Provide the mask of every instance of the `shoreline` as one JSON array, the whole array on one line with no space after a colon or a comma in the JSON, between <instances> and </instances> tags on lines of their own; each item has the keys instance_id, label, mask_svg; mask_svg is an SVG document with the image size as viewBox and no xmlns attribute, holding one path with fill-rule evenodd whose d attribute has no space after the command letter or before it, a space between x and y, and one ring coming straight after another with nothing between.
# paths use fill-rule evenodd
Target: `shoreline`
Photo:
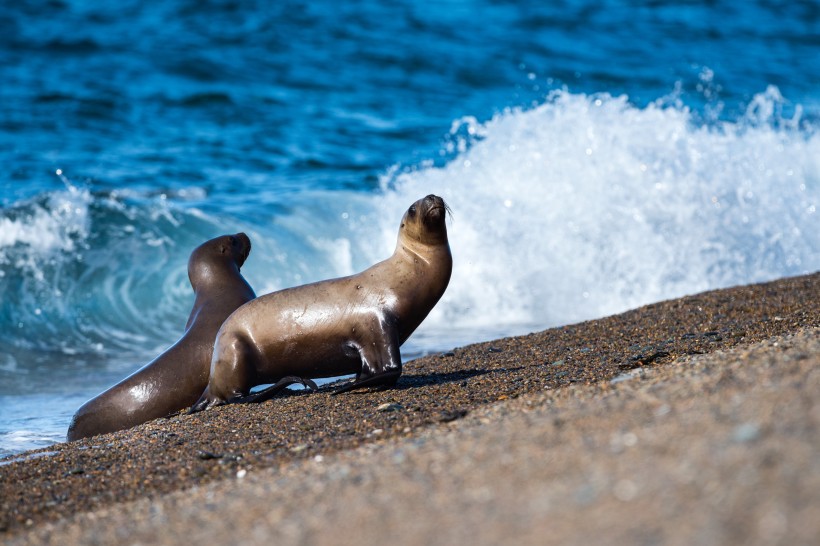
<instances>
[{"instance_id":1,"label":"shoreline","mask_svg":"<svg viewBox=\"0 0 820 546\"><path fill-rule=\"evenodd\" d=\"M777 384L778 363L783 362L792 378L817 377L817 353L804 348L816 347L820 322L820 273L759 284L718 290L654 304L611 317L470 346L408 362L397 389L330 396L326 387L314 394L294 392L257 406L229 406L198 414L157 420L130 430L68 444L57 444L21 454L56 453L0 466L0 537L19 543L57 543L62 535L91 530L104 535L125 507L141 506L148 511L190 496L215 495L217 506L243 496L236 487L252 482L263 489L281 481L298 496L300 479L321 490L348 484L336 493L347 499L359 487L316 470L343 462L376 485L376 495L387 495L380 482L410 459L413 446L473 440L473 449L488 449L498 444L499 423L516 427L531 414L539 416L547 443L539 453L558 453L553 436L568 435L582 461L587 457L583 440L571 431L590 427L590 414L608 420L601 408L620 399L618 393L635 391L640 412L683 417L702 400L717 405L717 415L734 402L720 397L724 390L768 400L766 390L743 365L743 354L767 363L768 384ZM699 366L686 363L715 358L714 368L732 370L729 379L701 383L702 392L693 387L699 375L687 378L685 371ZM670 405L654 394L646 398L641 389L661 376L687 393ZM431 462L428 468L440 483L419 474L415 478L430 487L426 495L457 503L464 500L447 497L446 473L439 475ZM730 429L728 449L735 447L734 435L789 441L742 422ZM634 480L616 481L615 501L654 486L649 479L645 487ZM399 520L400 507L394 517L386 513L374 528L403 529L414 519ZM477 484L472 503L496 496L496 479ZM458 459L441 446L425 454L430 460L458 466ZM632 442L616 421L595 433ZM310 534L296 537L309 542L333 538L319 527L307 525ZM785 383L781 388L794 399L813 399L803 389ZM815 472L820 462L812 452L796 471ZM381 475L367 462L376 452L387 453ZM588 464L615 464L612 454L605 450ZM712 478L719 488L738 477L730 471ZM808 417L793 416L795 426L820 420L810 409ZM528 470L551 499L550 480L539 482L539 469ZM706 436L724 424L703 417ZM772 511L770 534L782 529L782 518ZM789 360L791 352L771 345L778 339L802 357ZM529 508L507 509L509 519L522 518ZM390 503L414 502L410 494L390 497ZM270 532L290 528L286 517L270 528ZM266 508L276 514L288 514L288 508L273 504ZM520 537L526 542L536 536L522 526ZM809 510L819 511L818 499L809 495ZM807 441L817 441L817 427L809 427ZM418 538L428 537L420 521L415 529ZM754 379L738 383L732 379L745 373ZM513 457L513 467L527 467L525 460ZM447 524L468 533L461 520ZM593 401L593 410L578 404L578 400ZM252 501L245 497L244 511L251 511ZM355 531L341 519L334 524ZM398 462L396 450L408 453ZM399 474L386 483L401 483ZM322 505L331 515L333 504ZM807 389L818 382L804 381ZM564 416L554 419L558 407ZM785 485L775 479L772 488ZM174 544L172 534L163 541Z\"/></svg>"}]
</instances>

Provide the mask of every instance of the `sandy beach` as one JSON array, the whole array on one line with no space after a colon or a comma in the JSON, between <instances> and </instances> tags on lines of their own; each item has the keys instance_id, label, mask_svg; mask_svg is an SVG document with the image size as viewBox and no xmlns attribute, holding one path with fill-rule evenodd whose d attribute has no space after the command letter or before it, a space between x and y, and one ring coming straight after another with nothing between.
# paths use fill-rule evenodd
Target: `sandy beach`
<instances>
[{"instance_id":1,"label":"sandy beach","mask_svg":"<svg viewBox=\"0 0 820 546\"><path fill-rule=\"evenodd\" d=\"M762 284L719 290L646 306L620 315L461 348L409 362L396 389L331 396L329 387L312 394L293 392L260 405L224 407L155 421L131 430L29 452L0 465L0 537L7 544L176 544L200 541L246 544L456 544L592 544L814 544L820 529L820 273Z\"/></svg>"}]
</instances>

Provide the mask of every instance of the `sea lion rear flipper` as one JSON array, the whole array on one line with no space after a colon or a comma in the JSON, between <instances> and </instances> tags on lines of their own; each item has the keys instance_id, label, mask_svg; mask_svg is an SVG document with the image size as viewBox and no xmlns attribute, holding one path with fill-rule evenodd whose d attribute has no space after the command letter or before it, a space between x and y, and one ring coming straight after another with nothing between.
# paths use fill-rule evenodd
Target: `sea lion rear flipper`
<instances>
[{"instance_id":1,"label":"sea lion rear flipper","mask_svg":"<svg viewBox=\"0 0 820 546\"><path fill-rule=\"evenodd\" d=\"M286 376L273 385L259 391L241 397L233 398L227 402L231 404L238 403L259 403L270 399L290 385L299 383L313 391L319 390L317 386L312 380L293 376Z\"/></svg>"}]
</instances>

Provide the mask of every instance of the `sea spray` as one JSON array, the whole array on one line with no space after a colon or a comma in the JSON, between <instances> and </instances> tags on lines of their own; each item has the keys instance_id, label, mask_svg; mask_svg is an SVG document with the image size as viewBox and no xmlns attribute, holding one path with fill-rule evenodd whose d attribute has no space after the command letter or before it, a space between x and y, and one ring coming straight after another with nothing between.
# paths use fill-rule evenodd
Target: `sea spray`
<instances>
[{"instance_id":1,"label":"sea spray","mask_svg":"<svg viewBox=\"0 0 820 546\"><path fill-rule=\"evenodd\" d=\"M454 126L456 156L445 165L422 167L385 177L383 193L376 198L384 252L392 242L392 221L406 204L426 192L443 195L454 211L449 233L454 256L454 274L447 293L417 334L444 340L449 329L469 330L473 337L517 333L608 315L647 303L718 287L759 281L820 270L820 225L816 210L820 194L820 138L813 127L776 116L781 95L771 88L753 99L747 116L732 123L698 124L687 107L659 103L638 109L624 97L554 92L543 105L529 110L507 110L482 125L469 118Z\"/></svg>"}]
</instances>

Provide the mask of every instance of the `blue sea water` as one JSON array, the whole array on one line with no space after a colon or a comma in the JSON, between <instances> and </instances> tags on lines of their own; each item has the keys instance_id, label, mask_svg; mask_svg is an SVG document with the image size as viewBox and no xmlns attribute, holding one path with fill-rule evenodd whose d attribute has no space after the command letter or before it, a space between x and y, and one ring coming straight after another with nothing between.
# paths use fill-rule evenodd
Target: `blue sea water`
<instances>
[{"instance_id":1,"label":"blue sea water","mask_svg":"<svg viewBox=\"0 0 820 546\"><path fill-rule=\"evenodd\" d=\"M820 270L820 1L729 1L587 0L498 2L493 0L308 2L163 1L22 0L0 4L0 442L0 456L62 441L70 418L79 404L147 362L181 335L193 298L186 274L187 255L200 242L223 233L246 231L254 244L243 273L258 293L354 272L392 253L402 209L426 193L442 194L454 212L448 228L455 262L451 285L439 305L402 350L405 357L615 313L649 302L709 289Z\"/></svg>"}]
</instances>

